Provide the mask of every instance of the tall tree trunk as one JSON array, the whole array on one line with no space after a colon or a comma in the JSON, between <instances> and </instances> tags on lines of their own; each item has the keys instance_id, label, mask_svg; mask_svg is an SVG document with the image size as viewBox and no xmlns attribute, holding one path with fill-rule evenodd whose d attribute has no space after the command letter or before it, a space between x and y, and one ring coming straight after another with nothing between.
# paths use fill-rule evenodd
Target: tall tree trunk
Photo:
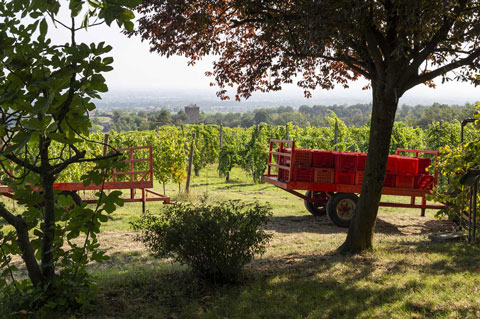
<instances>
[{"instance_id":1,"label":"tall tree trunk","mask_svg":"<svg viewBox=\"0 0 480 319\"><path fill-rule=\"evenodd\" d=\"M53 282L55 273L54 256L54 249L53 249L55 237L55 201L53 184L55 180L54 176L50 172L51 168L48 148L49 150L50 140L42 138L40 138L40 155L42 172L40 175L44 203L43 234L41 252L41 269L45 283L48 284Z\"/></svg>"},{"instance_id":2,"label":"tall tree trunk","mask_svg":"<svg viewBox=\"0 0 480 319\"><path fill-rule=\"evenodd\" d=\"M382 190L385 177L391 137L398 101L395 89L390 86L377 82L377 84L372 81L373 101L368 153L360 197L357 206L356 213L351 222L346 240L339 250L348 253L357 253L372 248L373 233L375 225Z\"/></svg>"},{"instance_id":3,"label":"tall tree trunk","mask_svg":"<svg viewBox=\"0 0 480 319\"><path fill-rule=\"evenodd\" d=\"M43 235L42 242L41 265L43 275L47 283L53 282L55 272L53 248L55 236L55 201L53 184L54 180L53 176L48 175L42 177L42 185L44 200L44 216Z\"/></svg>"}]
</instances>

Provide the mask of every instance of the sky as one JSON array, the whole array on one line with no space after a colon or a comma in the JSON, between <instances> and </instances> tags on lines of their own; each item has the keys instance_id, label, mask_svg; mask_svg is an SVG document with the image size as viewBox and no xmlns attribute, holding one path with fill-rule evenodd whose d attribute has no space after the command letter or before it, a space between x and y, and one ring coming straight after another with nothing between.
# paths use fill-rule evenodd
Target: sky
<instances>
[{"instance_id":1,"label":"sky","mask_svg":"<svg viewBox=\"0 0 480 319\"><path fill-rule=\"evenodd\" d=\"M100 25L78 33L77 40L87 43L104 41L114 48L109 54L114 58L114 70L104 75L110 90L110 94L119 94L131 91L154 91L162 92L166 90L187 91L191 94L197 94L217 99L215 95L216 88L209 85L213 78L205 77L205 72L211 70L214 57L207 57L200 61L194 66L188 66L185 57L175 56L167 58L161 56L157 53L150 53L148 43L142 41L137 37L129 38L121 33L119 28L115 25L110 26ZM308 104L324 101L324 104L344 104L367 103L371 102L371 90L361 90L367 82L363 80L351 83L349 90L339 87L329 91L317 89L313 93L313 99L304 99L303 90L293 84L285 86L281 92L261 93L254 94L250 100L280 100L284 98L291 100L304 101ZM407 92L400 100L400 104L430 104L436 102L440 103L461 105L480 101L480 89L466 83L456 83L440 84L437 78L437 89L432 89L422 85L416 87ZM56 29L50 25L50 30L54 41L63 41L68 37L67 33L59 24ZM61 15L60 19L65 19L66 15Z\"/></svg>"}]
</instances>

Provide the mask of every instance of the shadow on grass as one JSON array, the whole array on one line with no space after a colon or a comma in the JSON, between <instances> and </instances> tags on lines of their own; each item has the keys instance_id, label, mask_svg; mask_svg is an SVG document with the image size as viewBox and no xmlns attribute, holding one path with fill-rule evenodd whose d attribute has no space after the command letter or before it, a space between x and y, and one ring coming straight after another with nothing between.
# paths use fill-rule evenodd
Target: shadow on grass
<instances>
[{"instance_id":1,"label":"shadow on grass","mask_svg":"<svg viewBox=\"0 0 480 319\"><path fill-rule=\"evenodd\" d=\"M248 187L257 185L258 184L250 183L246 183L242 182L240 183L234 183L220 187L216 188L216 190L230 190L236 188L240 188L240 189L244 187Z\"/></svg>"},{"instance_id":2,"label":"shadow on grass","mask_svg":"<svg viewBox=\"0 0 480 319\"><path fill-rule=\"evenodd\" d=\"M225 183L224 181L218 181L212 180L212 182L202 183L195 183L190 186L193 189L199 187L210 186L221 185ZM216 187L215 189L217 189Z\"/></svg>"},{"instance_id":3,"label":"shadow on grass","mask_svg":"<svg viewBox=\"0 0 480 319\"><path fill-rule=\"evenodd\" d=\"M391 247L391 251L399 253L406 254L413 252L425 255L433 256L427 267L415 265L404 265L410 267L419 267L419 269L426 273L435 274L455 274L463 272L476 273L480 272L480 246L476 245L471 245L464 242L457 242L435 243L428 241L424 241L422 242L406 242L400 243Z\"/></svg>"},{"instance_id":4,"label":"shadow on grass","mask_svg":"<svg viewBox=\"0 0 480 319\"><path fill-rule=\"evenodd\" d=\"M303 216L277 216L271 217L269 222L266 227L266 229L281 233L290 233L307 232L321 234L330 234L347 233L348 228L339 227L334 224L325 216L301 215ZM403 235L397 226L382 220L378 218L375 232L379 233Z\"/></svg>"},{"instance_id":5,"label":"shadow on grass","mask_svg":"<svg viewBox=\"0 0 480 319\"><path fill-rule=\"evenodd\" d=\"M287 259L269 260L267 264L257 264L253 270L250 266L245 280L241 285L215 286L196 280L189 272L166 272L154 274L145 267L139 268L135 271L121 274L101 287L101 294L96 306L96 314L103 314L97 318L115 317L130 318L140 311L145 318L300 318L310 317L335 318L355 318L365 312L402 300L405 290L394 287L383 287L379 284L367 286L360 283L375 270L375 265L366 259L338 256L304 256L301 260L290 263ZM349 266L338 276L317 276L331 272L338 263L345 263Z\"/></svg>"},{"instance_id":6,"label":"shadow on grass","mask_svg":"<svg viewBox=\"0 0 480 319\"><path fill-rule=\"evenodd\" d=\"M347 233L347 228L338 227L331 223L326 216L321 216L317 217L312 215L303 215L299 216L276 216L270 217L265 229L281 233L296 233L305 232L323 234Z\"/></svg>"},{"instance_id":7,"label":"shadow on grass","mask_svg":"<svg viewBox=\"0 0 480 319\"><path fill-rule=\"evenodd\" d=\"M449 289L458 284L445 278L445 291L438 291L439 297L423 295L436 291L440 276L476 272L476 266L480 266L480 248L461 243L445 244L433 244L426 242L405 242L383 247L381 255L344 256L333 253L283 256L279 258L259 259L248 265L244 281L239 285L214 286L198 280L187 271L165 266L170 263L163 261L156 266L145 261L142 253L117 254L112 259L112 263L131 266L100 281L100 293L94 313L87 314L87 318L134 318L140 314L142 318L341 318L437 317L445 315L451 311L466 318L474 314L478 307L469 303L460 304L452 310L449 303L442 299L450 296ZM386 258L382 257L384 252L389 254Z\"/></svg>"},{"instance_id":8,"label":"shadow on grass","mask_svg":"<svg viewBox=\"0 0 480 319\"><path fill-rule=\"evenodd\" d=\"M321 234L331 234L346 233L348 228L339 227L334 224L325 216L302 215L300 216L272 216L265 229L281 233L290 233L307 232ZM415 227L416 234L425 234L434 232L447 227L446 223L439 221L434 221L430 220L414 225L410 224L404 225L397 225L381 218L378 218L376 224L375 233L378 233L392 235L412 235L407 230Z\"/></svg>"}]
</instances>

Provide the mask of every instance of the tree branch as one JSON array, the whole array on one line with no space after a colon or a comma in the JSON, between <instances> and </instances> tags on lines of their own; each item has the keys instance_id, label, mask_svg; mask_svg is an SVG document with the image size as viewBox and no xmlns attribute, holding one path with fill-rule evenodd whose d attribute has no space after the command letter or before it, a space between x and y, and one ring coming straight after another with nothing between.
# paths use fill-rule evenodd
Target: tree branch
<instances>
[{"instance_id":1,"label":"tree branch","mask_svg":"<svg viewBox=\"0 0 480 319\"><path fill-rule=\"evenodd\" d=\"M437 69L427 73L422 74L418 76L412 80L406 83L405 86L401 87L402 93L419 84L432 80L437 76L442 75L459 67L472 63L476 59L480 57L480 49L478 49L473 52L467 57L459 60L454 61Z\"/></svg>"},{"instance_id":2,"label":"tree branch","mask_svg":"<svg viewBox=\"0 0 480 319\"><path fill-rule=\"evenodd\" d=\"M442 25L432 37L430 41L425 45L423 50L413 54L412 62L405 72L403 77L400 79L399 83L403 83L405 81L413 75L418 73L418 69L427 58L432 54L439 43L446 38L450 30L454 24L456 20L462 12L462 7L463 9L467 1L461 0L459 6L455 8L455 15L449 19L446 16Z\"/></svg>"},{"instance_id":3,"label":"tree branch","mask_svg":"<svg viewBox=\"0 0 480 319\"><path fill-rule=\"evenodd\" d=\"M71 164L79 162L85 155L86 153L86 151L82 151L79 153L77 153L73 156L66 160L61 163L54 165L50 171L51 174L54 175L61 173L63 170Z\"/></svg>"},{"instance_id":4,"label":"tree branch","mask_svg":"<svg viewBox=\"0 0 480 319\"><path fill-rule=\"evenodd\" d=\"M42 274L29 239L28 228L25 222L21 216L16 216L11 213L2 205L0 205L0 216L4 218L8 223L14 227L17 233L17 242L19 247L22 252L22 258L25 262L28 272L28 273L33 285L36 286L42 282L43 278Z\"/></svg>"},{"instance_id":5,"label":"tree branch","mask_svg":"<svg viewBox=\"0 0 480 319\"><path fill-rule=\"evenodd\" d=\"M3 156L16 164L23 167L28 169L38 174L42 173L41 172L41 168L28 163L18 158L12 154L3 154Z\"/></svg>"},{"instance_id":6,"label":"tree branch","mask_svg":"<svg viewBox=\"0 0 480 319\"><path fill-rule=\"evenodd\" d=\"M57 19L54 18L53 20L54 22L59 24L65 28L69 30L71 30L73 29Z\"/></svg>"},{"instance_id":7,"label":"tree branch","mask_svg":"<svg viewBox=\"0 0 480 319\"><path fill-rule=\"evenodd\" d=\"M371 76L368 71L356 65L355 61L346 56L344 58L340 58L340 60L353 70L358 73L365 77L367 79L371 79Z\"/></svg>"},{"instance_id":8,"label":"tree branch","mask_svg":"<svg viewBox=\"0 0 480 319\"><path fill-rule=\"evenodd\" d=\"M373 27L371 27L365 32L365 36L367 47L367 49L374 63L377 74L384 74L385 72L384 60L382 55L383 55L380 50L379 43L374 31Z\"/></svg>"},{"instance_id":9,"label":"tree branch","mask_svg":"<svg viewBox=\"0 0 480 319\"><path fill-rule=\"evenodd\" d=\"M85 159L81 158L86 155L86 151L82 151L80 154L76 155L65 161L59 164L55 165L51 172L54 175L58 174L62 171L69 165L75 163L95 162L112 158L114 158L121 155L121 153L119 152L103 156L96 157L94 158Z\"/></svg>"}]
</instances>

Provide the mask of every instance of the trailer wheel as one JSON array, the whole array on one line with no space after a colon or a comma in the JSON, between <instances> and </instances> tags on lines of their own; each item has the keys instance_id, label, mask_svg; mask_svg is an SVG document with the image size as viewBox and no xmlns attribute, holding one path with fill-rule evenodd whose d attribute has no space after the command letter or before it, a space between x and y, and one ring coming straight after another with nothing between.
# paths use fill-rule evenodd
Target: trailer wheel
<instances>
[{"instance_id":1,"label":"trailer wheel","mask_svg":"<svg viewBox=\"0 0 480 319\"><path fill-rule=\"evenodd\" d=\"M326 207L327 215L331 222L340 227L349 227L351 221L355 213L358 198L355 194L351 193L337 193L330 198L328 202Z\"/></svg>"},{"instance_id":2,"label":"trailer wheel","mask_svg":"<svg viewBox=\"0 0 480 319\"><path fill-rule=\"evenodd\" d=\"M315 192L315 197L316 197L321 200L325 197L325 203L315 203L305 200L304 201L305 208L306 208L308 212L315 216L322 216L326 214L326 209L327 197L325 193L323 192ZM307 197L312 197L311 192L313 191L309 190L308 190L305 195Z\"/></svg>"}]
</instances>

